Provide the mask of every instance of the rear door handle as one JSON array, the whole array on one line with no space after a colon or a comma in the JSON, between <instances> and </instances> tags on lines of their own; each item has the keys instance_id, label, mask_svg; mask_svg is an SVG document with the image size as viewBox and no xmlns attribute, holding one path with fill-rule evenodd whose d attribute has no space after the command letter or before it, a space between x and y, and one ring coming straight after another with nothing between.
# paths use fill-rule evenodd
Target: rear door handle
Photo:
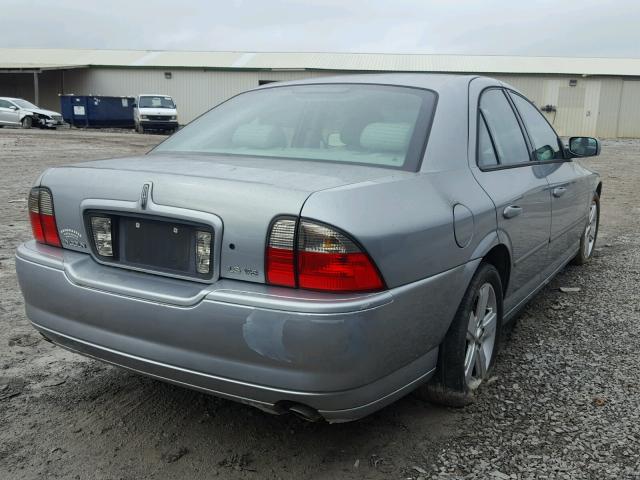
<instances>
[{"instance_id":1,"label":"rear door handle","mask_svg":"<svg viewBox=\"0 0 640 480\"><path fill-rule=\"evenodd\" d=\"M558 198L564 195L565 194L567 189L564 187L557 187L553 189L553 196L557 198Z\"/></svg>"},{"instance_id":2,"label":"rear door handle","mask_svg":"<svg viewBox=\"0 0 640 480\"><path fill-rule=\"evenodd\" d=\"M523 212L523 208L518 206L513 205L509 205L504 209L503 213L503 217L507 219L509 219L515 217L519 215Z\"/></svg>"}]
</instances>

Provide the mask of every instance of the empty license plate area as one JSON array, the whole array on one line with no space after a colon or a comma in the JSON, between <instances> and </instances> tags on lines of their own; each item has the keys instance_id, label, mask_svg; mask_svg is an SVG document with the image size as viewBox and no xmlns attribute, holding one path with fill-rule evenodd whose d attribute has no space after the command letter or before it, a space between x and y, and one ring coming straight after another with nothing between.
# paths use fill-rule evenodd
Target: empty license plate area
<instances>
[{"instance_id":1,"label":"empty license plate area","mask_svg":"<svg viewBox=\"0 0 640 480\"><path fill-rule=\"evenodd\" d=\"M213 278L213 247L214 231L210 226L182 221L174 221L160 217L131 216L102 212L87 212L87 223L92 235L94 252L101 261L148 271L206 279Z\"/></svg>"},{"instance_id":2,"label":"empty license plate area","mask_svg":"<svg viewBox=\"0 0 640 480\"><path fill-rule=\"evenodd\" d=\"M175 223L145 220L138 218L121 217L120 223L123 234L121 239L123 247L121 260L125 263L140 266L185 273L195 273L195 229L189 225Z\"/></svg>"}]
</instances>

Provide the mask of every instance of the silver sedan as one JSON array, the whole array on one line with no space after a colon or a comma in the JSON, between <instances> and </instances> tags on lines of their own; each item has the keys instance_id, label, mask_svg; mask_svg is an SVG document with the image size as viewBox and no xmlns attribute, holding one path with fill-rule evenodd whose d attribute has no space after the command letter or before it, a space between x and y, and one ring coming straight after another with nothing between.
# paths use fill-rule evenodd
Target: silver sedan
<instances>
[{"instance_id":1,"label":"silver sedan","mask_svg":"<svg viewBox=\"0 0 640 480\"><path fill-rule=\"evenodd\" d=\"M32 127L47 128L55 128L64 124L63 118L61 114L57 112L43 109L26 100L20 98L4 97L0 97L0 128L4 126L16 126L28 129Z\"/></svg>"},{"instance_id":2,"label":"silver sedan","mask_svg":"<svg viewBox=\"0 0 640 480\"><path fill-rule=\"evenodd\" d=\"M457 406L471 402L494 366L501 330L537 291L568 263L585 264L592 255L599 225L600 177L581 165L578 158L600 154L600 143L592 137L572 137L566 147L538 109L510 85L484 77L414 74L347 76L268 85L239 95L212 109L144 156L81 163L49 169L38 178L29 196L29 211L35 239L18 247L16 267L29 319L46 338L64 348L173 383L253 405L274 414L290 412L309 420L348 421L362 417L415 390L432 401Z\"/></svg>"}]
</instances>

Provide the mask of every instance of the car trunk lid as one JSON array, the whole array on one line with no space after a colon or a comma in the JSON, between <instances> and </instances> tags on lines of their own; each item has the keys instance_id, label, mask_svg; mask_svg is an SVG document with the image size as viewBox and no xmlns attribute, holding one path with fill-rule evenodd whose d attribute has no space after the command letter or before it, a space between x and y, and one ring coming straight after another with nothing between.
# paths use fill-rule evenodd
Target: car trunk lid
<instances>
[{"instance_id":1,"label":"car trunk lid","mask_svg":"<svg viewBox=\"0 0 640 480\"><path fill-rule=\"evenodd\" d=\"M209 279L193 278L200 281L214 281L220 277L264 283L264 258L265 242L270 224L278 215L298 215L310 193L354 183L368 182L393 175L408 175L408 173L379 168L293 160L185 155L152 154L144 156L81 163L49 170L41 182L52 190L59 231L65 248L91 253L100 261L92 249L92 238L85 218L87 211L115 211L124 217L149 216L168 222L187 222L209 225L214 229L214 248L212 254L215 275ZM143 208L142 195L144 184L149 185L148 199L151 207ZM172 276L181 276L152 267L141 270Z\"/></svg>"}]
</instances>

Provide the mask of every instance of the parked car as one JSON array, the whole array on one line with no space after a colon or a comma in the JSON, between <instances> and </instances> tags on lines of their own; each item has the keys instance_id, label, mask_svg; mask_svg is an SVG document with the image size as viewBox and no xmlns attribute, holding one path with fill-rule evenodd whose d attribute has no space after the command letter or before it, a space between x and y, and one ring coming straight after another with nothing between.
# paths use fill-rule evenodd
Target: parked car
<instances>
[{"instance_id":1,"label":"parked car","mask_svg":"<svg viewBox=\"0 0 640 480\"><path fill-rule=\"evenodd\" d=\"M61 113L43 109L23 99L8 97L0 97L0 127L5 126L20 126L23 128L28 129L32 127L49 128L54 128L64 124Z\"/></svg>"},{"instance_id":2,"label":"parked car","mask_svg":"<svg viewBox=\"0 0 640 480\"><path fill-rule=\"evenodd\" d=\"M178 127L178 119L177 108L172 98L166 95L148 94L142 94L137 97L134 106L134 118L136 131L140 133L150 130L169 132L174 132Z\"/></svg>"},{"instance_id":3,"label":"parked car","mask_svg":"<svg viewBox=\"0 0 640 480\"><path fill-rule=\"evenodd\" d=\"M502 327L568 262L584 264L592 257L599 223L601 180L576 159L600 154L598 139L574 136L565 147L538 109L510 85L484 77L416 74L390 74L335 77L270 85L236 96L208 112L143 156L53 167L42 174L29 195L29 210L35 239L18 247L16 267L29 319L46 338L64 348L166 381L255 406L273 413L292 412L309 420L347 421L366 416L413 390L448 405L467 404L487 378L494 364Z\"/></svg>"}]
</instances>

